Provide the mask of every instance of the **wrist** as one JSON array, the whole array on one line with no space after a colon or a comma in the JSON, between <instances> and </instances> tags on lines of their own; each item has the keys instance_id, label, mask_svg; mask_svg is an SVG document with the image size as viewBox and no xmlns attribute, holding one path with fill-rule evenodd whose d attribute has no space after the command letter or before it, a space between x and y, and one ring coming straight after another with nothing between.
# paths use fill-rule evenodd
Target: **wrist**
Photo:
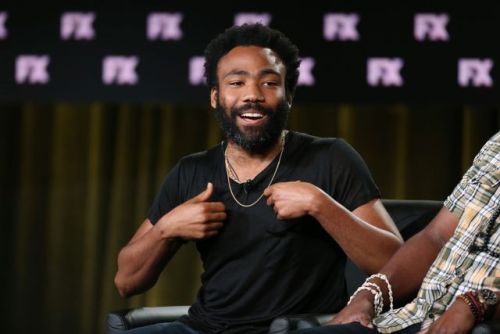
<instances>
[{"instance_id":1,"label":"wrist","mask_svg":"<svg viewBox=\"0 0 500 334\"><path fill-rule=\"evenodd\" d=\"M363 303L367 305L372 310L374 309L375 299L375 295L369 291L367 290L360 290L352 300L351 303L353 302L358 303Z\"/></svg>"},{"instance_id":2,"label":"wrist","mask_svg":"<svg viewBox=\"0 0 500 334\"><path fill-rule=\"evenodd\" d=\"M489 289L482 289L474 293L480 305L483 309L483 314L484 320L490 320L493 316L497 307L499 300L497 293Z\"/></svg>"},{"instance_id":3,"label":"wrist","mask_svg":"<svg viewBox=\"0 0 500 334\"><path fill-rule=\"evenodd\" d=\"M179 238L175 230L175 226L172 224L166 219L165 220L166 215L159 220L155 226L158 230L160 239L164 240L171 241L179 239Z\"/></svg>"},{"instance_id":4,"label":"wrist","mask_svg":"<svg viewBox=\"0 0 500 334\"><path fill-rule=\"evenodd\" d=\"M463 301L461 302L466 305L469 311L468 314L472 315L474 320L474 324L480 322L484 320L484 309L480 303L475 293L471 291L470 291L458 296L457 295L457 300Z\"/></svg>"},{"instance_id":5,"label":"wrist","mask_svg":"<svg viewBox=\"0 0 500 334\"><path fill-rule=\"evenodd\" d=\"M321 215L321 210L328 207L326 201L328 201L329 197L320 189L314 186L313 190L311 194L309 202L307 206L307 214L313 217L317 220Z\"/></svg>"}]
</instances>

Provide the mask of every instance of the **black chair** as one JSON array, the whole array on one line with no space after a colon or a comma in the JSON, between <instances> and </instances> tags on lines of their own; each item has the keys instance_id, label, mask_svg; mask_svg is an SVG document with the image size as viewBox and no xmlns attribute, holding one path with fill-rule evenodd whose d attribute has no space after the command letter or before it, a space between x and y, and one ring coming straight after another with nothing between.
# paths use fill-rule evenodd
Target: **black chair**
<instances>
[{"instance_id":1,"label":"black chair","mask_svg":"<svg viewBox=\"0 0 500 334\"><path fill-rule=\"evenodd\" d=\"M413 200L389 200L383 199L384 205L396 224L402 236L406 240L426 226L442 207L442 203L437 201ZM168 322L176 319L183 315L187 314L189 306L168 306L164 307L144 307L110 312L107 317L107 326L108 334L117 334L124 330L161 322ZM322 324L331 319L332 315L300 315L286 316L275 319L270 326L269 333L277 334L286 333L290 330L314 327ZM345 272L348 291L350 295L360 286L366 277L355 265L348 261ZM498 333L500 325L498 322L480 323L474 329L473 334L489 334Z\"/></svg>"}]
</instances>

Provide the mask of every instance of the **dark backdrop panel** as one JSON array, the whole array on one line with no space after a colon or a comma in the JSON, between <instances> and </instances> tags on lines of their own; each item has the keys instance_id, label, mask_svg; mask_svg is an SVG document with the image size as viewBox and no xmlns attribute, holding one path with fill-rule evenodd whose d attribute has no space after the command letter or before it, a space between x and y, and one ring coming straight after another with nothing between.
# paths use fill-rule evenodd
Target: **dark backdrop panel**
<instances>
[{"instance_id":1,"label":"dark backdrop panel","mask_svg":"<svg viewBox=\"0 0 500 334\"><path fill-rule=\"evenodd\" d=\"M204 46L216 35L233 24L237 13L254 13L271 15L269 26L282 30L299 46L302 58L315 60L309 72L316 80L313 86L305 85L298 90L296 102L415 102L496 103L500 101L498 64L500 60L498 37L500 13L494 1L478 1L461 5L448 1L427 2L422 1L367 4L363 1L309 1L305 4L291 5L276 1L226 1L205 3L201 1L93 1L42 3L31 1L0 2L0 12L7 16L2 25L8 36L0 39L0 99L13 101L22 99L70 101L115 101L204 102L208 90L202 85L192 85L189 80L191 58L203 55ZM138 57L135 70L138 80L134 85L103 84L103 58L112 55ZM402 86L368 85L368 62L370 58L399 59L404 63L398 73L402 80ZM17 58L23 55L48 56L50 61L46 69L51 79L46 83L15 82ZM182 31L182 39L148 40L147 35L148 15L152 13L177 13L182 15L181 22L172 29ZM90 26L96 36L90 40L77 39L77 31L67 41L61 38L61 15L68 13L92 13L95 17ZM345 35L346 27L340 23L335 39L328 40L324 38L325 16L330 13L357 15L358 23L352 26L359 38L354 41ZM447 23L437 29L429 22L424 40L420 41L415 38L415 18L417 14L446 15ZM460 59L492 62L487 71L471 67L467 87L461 87L458 82ZM487 75L492 85L485 85L483 81L473 84L478 73ZM441 29L449 37L445 40L430 37Z\"/></svg>"}]
</instances>

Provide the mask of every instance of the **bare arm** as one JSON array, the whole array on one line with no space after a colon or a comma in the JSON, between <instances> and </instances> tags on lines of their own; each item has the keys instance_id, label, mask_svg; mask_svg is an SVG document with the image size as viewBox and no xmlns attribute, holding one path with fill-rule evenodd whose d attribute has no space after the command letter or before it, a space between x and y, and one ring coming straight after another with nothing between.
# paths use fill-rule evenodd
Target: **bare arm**
<instances>
[{"instance_id":1,"label":"bare arm","mask_svg":"<svg viewBox=\"0 0 500 334\"><path fill-rule=\"evenodd\" d=\"M162 235L162 230L154 225L147 218L141 225L131 240L120 252L118 256L118 270L115 276L115 284L121 296L126 297L146 291L154 285L164 267L179 248L182 243L178 240L166 238Z\"/></svg>"},{"instance_id":2,"label":"bare arm","mask_svg":"<svg viewBox=\"0 0 500 334\"><path fill-rule=\"evenodd\" d=\"M395 225L379 199L375 199L359 207L352 212L348 210L316 186L305 182L287 182L274 184L264 192L268 198L267 203L274 207L278 219L286 219L295 218L305 215L312 215L342 248L350 259L362 270L368 273L377 272L389 259L403 243L402 239Z\"/></svg>"},{"instance_id":3,"label":"bare arm","mask_svg":"<svg viewBox=\"0 0 500 334\"><path fill-rule=\"evenodd\" d=\"M381 270L388 278L391 283L395 299L405 299L413 297L420 287L427 272L440 251L448 240L451 238L458 224L459 218L450 212L447 208L443 207L433 219L428 226L409 240L406 243L394 256L388 264Z\"/></svg>"},{"instance_id":4,"label":"bare arm","mask_svg":"<svg viewBox=\"0 0 500 334\"><path fill-rule=\"evenodd\" d=\"M405 243L382 269L380 272L386 275L391 284L394 298L395 301L402 301L414 296L419 289L426 274L433 262L444 245L452 236L458 224L459 218L443 207L426 228L414 236ZM373 295L369 292L365 291L361 291L355 298L350 305L343 309L331 323L345 323L358 321L367 326L370 326L373 315ZM384 301L389 300L386 285L382 280L375 281L382 289L384 293Z\"/></svg>"},{"instance_id":5,"label":"bare arm","mask_svg":"<svg viewBox=\"0 0 500 334\"><path fill-rule=\"evenodd\" d=\"M167 213L154 225L146 218L130 241L120 252L118 256L118 270L115 277L115 284L120 294L126 297L146 291L154 285L163 269L179 248L183 240L197 240L215 236L219 231L226 217L224 204L220 202L207 202L213 191L213 184L208 184L207 189L198 195Z\"/></svg>"},{"instance_id":6,"label":"bare arm","mask_svg":"<svg viewBox=\"0 0 500 334\"><path fill-rule=\"evenodd\" d=\"M476 319L473 312L470 307L466 304L464 300L460 298L456 298L449 308L434 322L428 327L417 334L422 334L426 333L430 334L441 333L469 333L473 328L476 323ZM500 308L497 303L491 314L493 320L500 320ZM496 291L497 299L500 299L500 292ZM489 321L489 318L485 319Z\"/></svg>"}]
</instances>

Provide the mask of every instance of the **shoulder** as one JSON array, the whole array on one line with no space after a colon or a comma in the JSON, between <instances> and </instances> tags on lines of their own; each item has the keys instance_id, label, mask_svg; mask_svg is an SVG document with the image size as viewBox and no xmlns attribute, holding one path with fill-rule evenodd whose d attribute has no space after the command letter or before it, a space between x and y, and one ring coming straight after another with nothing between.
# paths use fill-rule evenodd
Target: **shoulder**
<instances>
[{"instance_id":1,"label":"shoulder","mask_svg":"<svg viewBox=\"0 0 500 334\"><path fill-rule=\"evenodd\" d=\"M344 139L335 137L319 137L304 133L291 131L289 135L292 146L305 150L316 153L324 151L329 152L330 155L344 156L348 156L357 155L357 153L352 146L348 143Z\"/></svg>"},{"instance_id":2,"label":"shoulder","mask_svg":"<svg viewBox=\"0 0 500 334\"><path fill-rule=\"evenodd\" d=\"M498 132L490 138L484 145L474 159L473 164L479 171L483 170L488 171L497 170L500 165L500 132Z\"/></svg>"},{"instance_id":3,"label":"shoulder","mask_svg":"<svg viewBox=\"0 0 500 334\"><path fill-rule=\"evenodd\" d=\"M300 132L290 131L289 136L289 140L292 145L296 146L314 148L324 148L328 149L334 146L341 145L341 142L345 142L341 138L329 137L320 137Z\"/></svg>"},{"instance_id":4,"label":"shoulder","mask_svg":"<svg viewBox=\"0 0 500 334\"><path fill-rule=\"evenodd\" d=\"M204 168L202 167L210 168L216 159L218 154L223 154L220 145L217 145L207 150L194 153L187 155L180 159L178 164L180 169Z\"/></svg>"}]
</instances>

